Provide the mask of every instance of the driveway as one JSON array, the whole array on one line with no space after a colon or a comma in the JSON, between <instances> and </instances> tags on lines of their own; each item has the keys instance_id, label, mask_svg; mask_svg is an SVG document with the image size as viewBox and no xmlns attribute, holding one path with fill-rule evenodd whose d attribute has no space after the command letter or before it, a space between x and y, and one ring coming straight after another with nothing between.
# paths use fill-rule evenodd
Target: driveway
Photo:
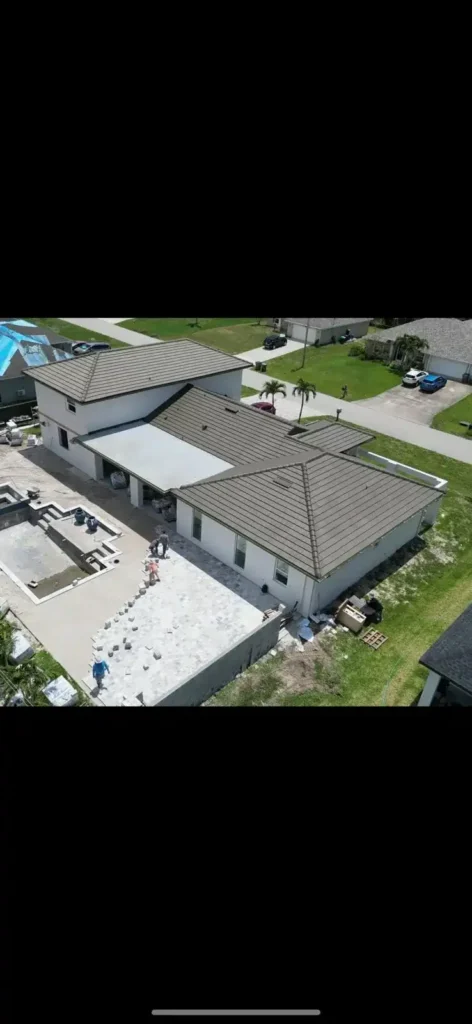
<instances>
[{"instance_id":1,"label":"driveway","mask_svg":"<svg viewBox=\"0 0 472 1024\"><path fill-rule=\"evenodd\" d=\"M239 358L243 359L249 362L255 363L256 361L267 362L272 359L289 354L296 351L303 352L303 343L293 341L289 339L286 346L271 351L267 351L262 347L239 354Z\"/></svg>"},{"instance_id":2,"label":"driveway","mask_svg":"<svg viewBox=\"0 0 472 1024\"><path fill-rule=\"evenodd\" d=\"M422 393L419 388L407 388L400 385L373 398L353 403L358 407L362 407L413 422L425 425L430 425L437 413L455 404L472 393L472 387L453 381L449 381L446 387L433 394Z\"/></svg>"}]
</instances>

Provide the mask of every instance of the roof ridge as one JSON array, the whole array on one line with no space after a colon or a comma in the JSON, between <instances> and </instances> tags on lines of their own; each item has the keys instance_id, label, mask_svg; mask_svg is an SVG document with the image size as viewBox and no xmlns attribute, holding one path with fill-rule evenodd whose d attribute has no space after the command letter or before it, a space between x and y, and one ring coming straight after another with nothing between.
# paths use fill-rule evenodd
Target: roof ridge
<instances>
[{"instance_id":1,"label":"roof ridge","mask_svg":"<svg viewBox=\"0 0 472 1024\"><path fill-rule=\"evenodd\" d=\"M91 369L88 377L84 383L83 390L83 399L87 399L88 394L97 365L101 355L105 355L109 353L101 353L97 352L92 354L90 358L91 364L93 358L93 365Z\"/></svg>"},{"instance_id":2,"label":"roof ridge","mask_svg":"<svg viewBox=\"0 0 472 1024\"><path fill-rule=\"evenodd\" d=\"M315 514L312 502L311 495L305 462L301 466L305 495L308 513L308 523L310 539L312 551L315 576L319 577L321 573L321 564L316 534Z\"/></svg>"}]
</instances>

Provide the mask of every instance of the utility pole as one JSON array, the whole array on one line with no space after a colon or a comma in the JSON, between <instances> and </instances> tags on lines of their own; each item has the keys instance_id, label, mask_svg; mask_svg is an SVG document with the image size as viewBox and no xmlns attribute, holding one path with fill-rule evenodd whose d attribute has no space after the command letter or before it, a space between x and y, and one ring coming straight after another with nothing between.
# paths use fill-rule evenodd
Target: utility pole
<instances>
[{"instance_id":1,"label":"utility pole","mask_svg":"<svg viewBox=\"0 0 472 1024\"><path fill-rule=\"evenodd\" d=\"M311 322L311 318L307 318L307 324L305 337L303 357L302 365L302 369L305 365L306 359L306 354L308 343L309 331Z\"/></svg>"}]
</instances>

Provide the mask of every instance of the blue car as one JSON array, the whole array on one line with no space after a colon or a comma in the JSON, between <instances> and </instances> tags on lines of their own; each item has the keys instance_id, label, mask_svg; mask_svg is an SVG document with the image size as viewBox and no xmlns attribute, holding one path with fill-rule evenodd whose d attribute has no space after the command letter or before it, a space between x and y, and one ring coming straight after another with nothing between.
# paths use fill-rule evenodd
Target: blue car
<instances>
[{"instance_id":1,"label":"blue car","mask_svg":"<svg viewBox=\"0 0 472 1024\"><path fill-rule=\"evenodd\" d=\"M447 378L438 375L428 374L420 383L420 390L429 393L435 392L446 386L447 382Z\"/></svg>"}]
</instances>

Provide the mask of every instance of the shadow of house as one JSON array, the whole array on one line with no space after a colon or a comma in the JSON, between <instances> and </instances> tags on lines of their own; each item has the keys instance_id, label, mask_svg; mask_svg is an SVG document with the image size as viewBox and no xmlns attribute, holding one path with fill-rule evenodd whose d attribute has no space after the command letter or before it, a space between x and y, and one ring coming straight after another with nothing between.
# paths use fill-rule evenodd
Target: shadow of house
<instances>
[{"instance_id":1,"label":"shadow of house","mask_svg":"<svg viewBox=\"0 0 472 1024\"><path fill-rule=\"evenodd\" d=\"M130 504L127 491L115 491L105 483L88 478L79 470L69 465L59 457L42 446L18 449L18 453L26 460L55 478L57 482L67 487L84 498L84 504L90 502L102 510L105 517L113 517L120 523L125 525L148 541L155 538L156 520L144 509L138 509Z\"/></svg>"},{"instance_id":2,"label":"shadow of house","mask_svg":"<svg viewBox=\"0 0 472 1024\"><path fill-rule=\"evenodd\" d=\"M419 553L425 549L426 544L422 537L417 536L409 543L396 551L394 555L366 575L336 599L331 606L333 610L337 609L345 600L354 595L360 598L365 598L382 583L394 575L402 568L414 559Z\"/></svg>"}]
</instances>

